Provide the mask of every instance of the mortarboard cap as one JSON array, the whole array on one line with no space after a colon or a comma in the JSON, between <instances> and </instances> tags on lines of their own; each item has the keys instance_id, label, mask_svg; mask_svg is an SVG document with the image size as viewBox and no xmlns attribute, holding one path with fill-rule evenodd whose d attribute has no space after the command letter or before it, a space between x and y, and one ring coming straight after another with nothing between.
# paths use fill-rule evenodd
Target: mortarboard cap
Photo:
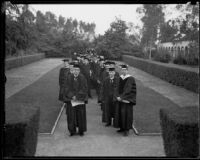
<instances>
[{"instance_id":1,"label":"mortarboard cap","mask_svg":"<svg viewBox=\"0 0 200 160\"><path fill-rule=\"evenodd\" d=\"M67 62L69 62L69 59L65 59L67 58L63 59L62 61Z\"/></svg>"},{"instance_id":2,"label":"mortarboard cap","mask_svg":"<svg viewBox=\"0 0 200 160\"><path fill-rule=\"evenodd\" d=\"M115 71L115 68L114 67L110 67L109 70L110 71Z\"/></svg>"},{"instance_id":3,"label":"mortarboard cap","mask_svg":"<svg viewBox=\"0 0 200 160\"><path fill-rule=\"evenodd\" d=\"M119 66L121 66L121 68L127 69L128 67L128 66L123 64Z\"/></svg>"},{"instance_id":4,"label":"mortarboard cap","mask_svg":"<svg viewBox=\"0 0 200 160\"><path fill-rule=\"evenodd\" d=\"M76 64L74 64L73 67L76 68L80 68L80 65Z\"/></svg>"}]
</instances>

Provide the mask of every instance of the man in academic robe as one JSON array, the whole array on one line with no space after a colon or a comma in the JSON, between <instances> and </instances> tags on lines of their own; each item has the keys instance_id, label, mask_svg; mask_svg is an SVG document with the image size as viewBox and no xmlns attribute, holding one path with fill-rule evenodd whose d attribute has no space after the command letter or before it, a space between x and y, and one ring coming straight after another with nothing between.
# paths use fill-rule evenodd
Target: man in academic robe
<instances>
[{"instance_id":1,"label":"man in academic robe","mask_svg":"<svg viewBox=\"0 0 200 160\"><path fill-rule=\"evenodd\" d=\"M67 75L68 74L70 69L69 68L69 60L67 59L63 59L64 65L60 70L59 73L59 88L60 86L59 95L59 100L63 102L63 97L64 87L64 83L66 79Z\"/></svg>"},{"instance_id":2,"label":"man in academic robe","mask_svg":"<svg viewBox=\"0 0 200 160\"><path fill-rule=\"evenodd\" d=\"M73 61L69 62L69 71L64 82L64 90L63 99L65 104L66 116L68 112L68 110L67 112L68 108L67 105L68 107L71 103L71 99L66 96L66 95L70 88L70 82L74 75L74 68L73 67L75 63Z\"/></svg>"},{"instance_id":3,"label":"man in academic robe","mask_svg":"<svg viewBox=\"0 0 200 160\"><path fill-rule=\"evenodd\" d=\"M85 131L87 131L86 109L86 105L88 98L88 96L87 91L88 93L87 81L85 77L80 72L80 66L76 64L74 64L73 67L73 76L70 76L68 86L66 86L65 93L65 100L68 101L67 112L67 117L68 129L70 133L70 136L72 136L77 133L76 128L78 128L78 134L79 132L80 136L83 136Z\"/></svg>"},{"instance_id":4,"label":"man in academic robe","mask_svg":"<svg viewBox=\"0 0 200 160\"><path fill-rule=\"evenodd\" d=\"M100 59L98 64L97 67L96 72L96 76L94 76L94 78L96 82L96 87L97 97L98 95L97 103L100 103L100 92L102 80L102 74L105 69L104 66L104 60L102 59Z\"/></svg>"},{"instance_id":5,"label":"man in academic robe","mask_svg":"<svg viewBox=\"0 0 200 160\"><path fill-rule=\"evenodd\" d=\"M88 95L91 99L92 98L91 93L91 69L88 58L85 58L82 65L81 64L81 69L82 73L85 77L87 81L88 89Z\"/></svg>"},{"instance_id":6,"label":"man in academic robe","mask_svg":"<svg viewBox=\"0 0 200 160\"><path fill-rule=\"evenodd\" d=\"M114 97L118 102L118 104L115 108L114 127L121 128L116 132L123 132L125 137L126 136L127 136L129 132L130 129L132 129L133 119L133 106L136 105L136 85L134 77L129 74L128 71L128 66L126 65L121 65L121 75L119 80L119 84L115 89Z\"/></svg>"},{"instance_id":7,"label":"man in academic robe","mask_svg":"<svg viewBox=\"0 0 200 160\"><path fill-rule=\"evenodd\" d=\"M109 72L108 74L109 69L108 71L109 67L109 63L111 62L107 61L103 63L104 67L104 71L103 69L102 72L101 72L99 80L100 80L100 87L99 94L98 103L100 103L101 108L102 112L104 109L103 94L102 92L103 88L102 89L103 85L103 81L108 77L109 77ZM104 118L105 119L104 117L102 121L105 122Z\"/></svg>"},{"instance_id":8,"label":"man in academic robe","mask_svg":"<svg viewBox=\"0 0 200 160\"><path fill-rule=\"evenodd\" d=\"M111 125L113 123L112 121L114 117L115 107L116 99L114 99L114 91L115 87L119 84L119 76L115 76L115 69L114 67L110 67L109 70L109 77L108 77L103 81L102 92L102 102L104 105L104 107L102 115L102 121L105 122L106 122L106 127Z\"/></svg>"}]
</instances>

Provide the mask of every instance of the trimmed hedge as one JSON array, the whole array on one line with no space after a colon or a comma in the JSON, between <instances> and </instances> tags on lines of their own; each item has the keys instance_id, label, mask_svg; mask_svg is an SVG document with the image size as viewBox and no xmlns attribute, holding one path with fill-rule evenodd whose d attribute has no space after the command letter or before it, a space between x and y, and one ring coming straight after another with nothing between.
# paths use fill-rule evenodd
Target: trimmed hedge
<instances>
[{"instance_id":1,"label":"trimmed hedge","mask_svg":"<svg viewBox=\"0 0 200 160\"><path fill-rule=\"evenodd\" d=\"M175 67L168 66L165 64L159 64L159 62L152 62L138 58L125 55L127 56L123 56L123 61L134 67L138 68L144 71L162 79L174 85L180 86L191 91L196 92L194 93L199 93L199 84L198 86L199 78L199 74L195 72L189 71Z\"/></svg>"},{"instance_id":2,"label":"trimmed hedge","mask_svg":"<svg viewBox=\"0 0 200 160\"><path fill-rule=\"evenodd\" d=\"M28 55L20 57L10 58L5 60L5 69L7 70L13 68L14 68L25 65L31 63L35 61L37 61L41 59L45 58L45 54L41 53L41 54Z\"/></svg>"},{"instance_id":3,"label":"trimmed hedge","mask_svg":"<svg viewBox=\"0 0 200 160\"><path fill-rule=\"evenodd\" d=\"M164 146L165 153L167 157L180 157L191 158L195 158L199 156L199 138L198 113L198 107L196 106L193 106L189 107L185 107L181 108L177 107L165 108L160 109L160 121Z\"/></svg>"},{"instance_id":4,"label":"trimmed hedge","mask_svg":"<svg viewBox=\"0 0 200 160\"><path fill-rule=\"evenodd\" d=\"M5 147L4 153L4 157L34 156L36 151L38 133L40 112L39 107L34 106L30 106L32 105L27 103L26 104L14 103L16 104L7 102L6 104L5 111L4 141Z\"/></svg>"}]
</instances>

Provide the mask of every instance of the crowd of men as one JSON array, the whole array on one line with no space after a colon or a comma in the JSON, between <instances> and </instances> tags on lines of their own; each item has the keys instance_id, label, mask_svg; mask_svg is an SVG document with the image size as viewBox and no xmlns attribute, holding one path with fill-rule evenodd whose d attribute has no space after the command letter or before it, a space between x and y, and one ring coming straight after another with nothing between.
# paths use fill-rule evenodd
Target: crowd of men
<instances>
[{"instance_id":1,"label":"crowd of men","mask_svg":"<svg viewBox=\"0 0 200 160\"><path fill-rule=\"evenodd\" d=\"M127 65L117 65L114 61L106 60L103 56L97 55L92 49L85 54L80 54L74 53L71 59L64 59L64 66L60 69L59 78L60 91L59 94L59 100L65 103L65 107L66 111L68 128L71 137L77 133L81 136L83 136L85 131L87 131L86 106L88 102L88 98L92 98L91 89L95 89L97 96L97 103L100 108L102 112L102 123L105 123L105 127L112 126L119 129L116 131L119 133L123 133L124 136L128 136L129 130L132 129L133 119L133 106L136 105L136 85L134 77L129 74L128 67ZM76 130L78 127L78 132Z\"/></svg>"}]
</instances>

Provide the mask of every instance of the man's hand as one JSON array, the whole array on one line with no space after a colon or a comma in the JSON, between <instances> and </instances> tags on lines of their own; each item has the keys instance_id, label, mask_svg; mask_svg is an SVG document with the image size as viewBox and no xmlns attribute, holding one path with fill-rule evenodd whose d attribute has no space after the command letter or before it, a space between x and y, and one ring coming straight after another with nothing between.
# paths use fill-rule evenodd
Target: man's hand
<instances>
[{"instance_id":1,"label":"man's hand","mask_svg":"<svg viewBox=\"0 0 200 160\"><path fill-rule=\"evenodd\" d=\"M97 83L100 84L100 82L101 81L97 80Z\"/></svg>"},{"instance_id":2,"label":"man's hand","mask_svg":"<svg viewBox=\"0 0 200 160\"><path fill-rule=\"evenodd\" d=\"M117 100L120 101L122 100L121 97L117 97Z\"/></svg>"}]
</instances>

